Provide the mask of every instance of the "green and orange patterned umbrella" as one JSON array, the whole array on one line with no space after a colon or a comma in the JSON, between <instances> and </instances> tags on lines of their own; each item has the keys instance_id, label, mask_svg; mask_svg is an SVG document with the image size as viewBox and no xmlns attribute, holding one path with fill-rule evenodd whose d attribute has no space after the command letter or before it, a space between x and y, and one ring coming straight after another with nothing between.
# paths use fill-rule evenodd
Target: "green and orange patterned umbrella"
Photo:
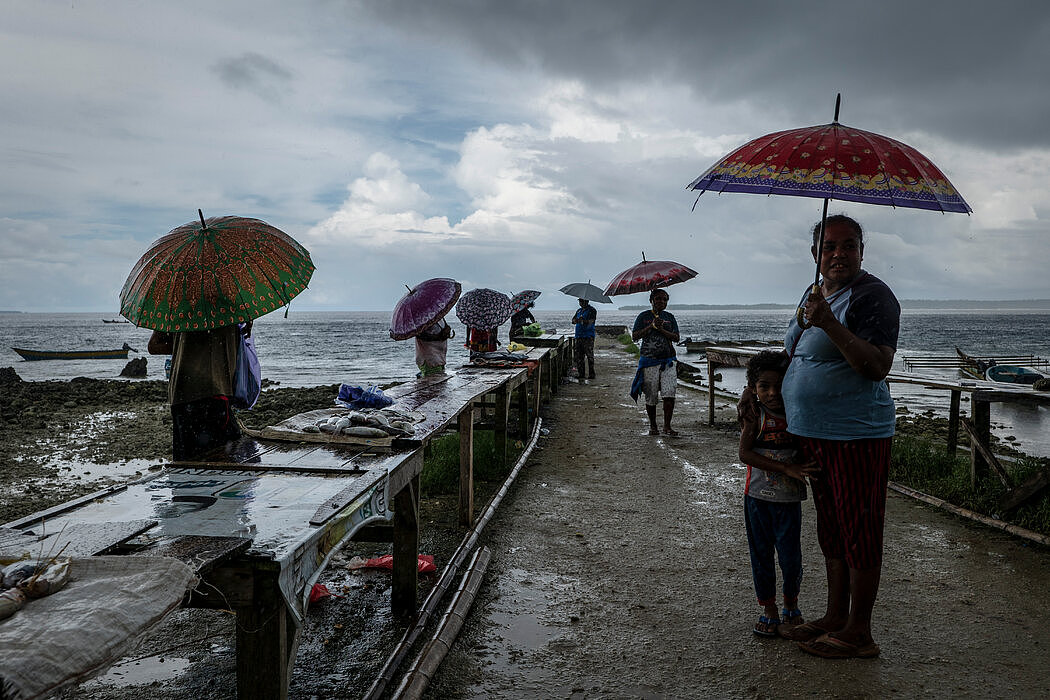
<instances>
[{"instance_id":1,"label":"green and orange patterned umbrella","mask_svg":"<svg viewBox=\"0 0 1050 700\"><path fill-rule=\"evenodd\" d=\"M258 219L229 216L205 218L198 209L200 219L177 227L153 243L133 268L120 294L121 314L138 326L166 332L180 332L218 328L260 317L287 304L306 287L315 268L306 249L282 231Z\"/></svg>"}]
</instances>

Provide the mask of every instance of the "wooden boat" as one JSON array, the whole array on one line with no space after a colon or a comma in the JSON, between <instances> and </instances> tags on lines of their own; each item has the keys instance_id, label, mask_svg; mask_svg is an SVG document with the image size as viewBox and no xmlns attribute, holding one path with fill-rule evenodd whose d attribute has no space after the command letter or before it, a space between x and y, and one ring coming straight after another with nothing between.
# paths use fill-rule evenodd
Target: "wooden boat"
<instances>
[{"instance_id":1,"label":"wooden boat","mask_svg":"<svg viewBox=\"0 0 1050 700\"><path fill-rule=\"evenodd\" d=\"M1031 385L1040 379L1044 378L1043 374L1027 367L1012 365L1004 365L996 364L991 366L986 370L985 378L991 381L1025 385Z\"/></svg>"},{"instance_id":2,"label":"wooden boat","mask_svg":"<svg viewBox=\"0 0 1050 700\"><path fill-rule=\"evenodd\" d=\"M978 357L971 356L956 348L956 352L958 356L960 372L974 378L1005 383L1031 385L1046 375L1028 366L1032 365L1047 369L1048 364L1047 360L1032 356L1000 356Z\"/></svg>"},{"instance_id":3,"label":"wooden boat","mask_svg":"<svg viewBox=\"0 0 1050 700\"><path fill-rule=\"evenodd\" d=\"M14 351L27 361L54 360L112 359L127 359L129 351L137 351L125 342L122 348L114 350L51 351L25 349L12 347Z\"/></svg>"}]
</instances>

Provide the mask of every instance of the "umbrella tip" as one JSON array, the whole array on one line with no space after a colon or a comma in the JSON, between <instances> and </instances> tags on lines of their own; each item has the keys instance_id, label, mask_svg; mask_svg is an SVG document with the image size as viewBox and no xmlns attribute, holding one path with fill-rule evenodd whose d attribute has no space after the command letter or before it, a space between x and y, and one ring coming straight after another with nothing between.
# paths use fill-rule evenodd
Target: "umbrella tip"
<instances>
[{"instance_id":1,"label":"umbrella tip","mask_svg":"<svg viewBox=\"0 0 1050 700\"><path fill-rule=\"evenodd\" d=\"M201 209L198 209L198 212L202 226L202 230L206 229L207 228L203 214Z\"/></svg>"},{"instance_id":2,"label":"umbrella tip","mask_svg":"<svg viewBox=\"0 0 1050 700\"><path fill-rule=\"evenodd\" d=\"M413 292L412 291L411 287L408 286L410 285L405 284L405 286L409 293Z\"/></svg>"},{"instance_id":3,"label":"umbrella tip","mask_svg":"<svg viewBox=\"0 0 1050 700\"><path fill-rule=\"evenodd\" d=\"M838 123L839 119L839 115L841 100L841 93L837 93L835 105L834 116L834 120L833 118L834 123Z\"/></svg>"}]
</instances>

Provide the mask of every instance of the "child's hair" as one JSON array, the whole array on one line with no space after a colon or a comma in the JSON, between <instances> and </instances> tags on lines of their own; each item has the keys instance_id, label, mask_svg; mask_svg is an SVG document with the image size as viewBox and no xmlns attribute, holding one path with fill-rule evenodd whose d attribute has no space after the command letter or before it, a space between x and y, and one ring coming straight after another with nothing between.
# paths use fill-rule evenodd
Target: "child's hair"
<instances>
[{"instance_id":1,"label":"child's hair","mask_svg":"<svg viewBox=\"0 0 1050 700\"><path fill-rule=\"evenodd\" d=\"M764 350L751 357L747 364L746 375L747 383L749 387L754 387L758 379L760 373L764 371L775 371L782 375L786 372L789 362L789 358L785 351Z\"/></svg>"}]
</instances>

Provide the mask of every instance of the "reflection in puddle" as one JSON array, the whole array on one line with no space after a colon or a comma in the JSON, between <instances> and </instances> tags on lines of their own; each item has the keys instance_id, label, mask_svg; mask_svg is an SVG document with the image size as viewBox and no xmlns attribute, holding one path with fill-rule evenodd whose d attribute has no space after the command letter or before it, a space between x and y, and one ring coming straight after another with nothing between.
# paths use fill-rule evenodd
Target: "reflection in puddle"
<instances>
[{"instance_id":1,"label":"reflection in puddle","mask_svg":"<svg viewBox=\"0 0 1050 700\"><path fill-rule=\"evenodd\" d=\"M82 687L86 688L96 685L123 687L147 684L160 681L170 680L187 670L191 663L189 659L175 658L160 656L154 656L141 659L115 664L103 675L84 683Z\"/></svg>"}]
</instances>

